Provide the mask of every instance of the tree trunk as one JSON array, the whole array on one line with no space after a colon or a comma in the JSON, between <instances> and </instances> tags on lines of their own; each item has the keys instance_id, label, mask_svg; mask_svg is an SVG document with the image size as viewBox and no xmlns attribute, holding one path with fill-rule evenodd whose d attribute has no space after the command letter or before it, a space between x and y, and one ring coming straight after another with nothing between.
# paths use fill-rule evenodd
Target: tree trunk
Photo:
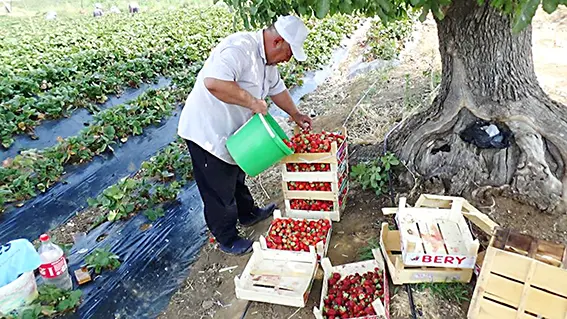
<instances>
[{"instance_id":1,"label":"tree trunk","mask_svg":"<svg viewBox=\"0 0 567 319\"><path fill-rule=\"evenodd\" d=\"M418 173L424 180L437 179L442 180L446 193L453 195L475 195L474 190L500 189L516 199L546 211L563 211L566 188L565 160L567 156L567 109L547 96L538 84L533 65L531 26L518 35L512 34L509 17L486 5L479 6L475 0L454 0L452 5L447 9L445 19L437 21L443 75L439 94L431 106L419 111L403 122L390 138L389 146L412 171ZM473 144L465 141L458 135L467 127L479 119L501 123L511 131L513 136L509 147L503 149L491 148L478 148Z\"/></svg>"}]
</instances>

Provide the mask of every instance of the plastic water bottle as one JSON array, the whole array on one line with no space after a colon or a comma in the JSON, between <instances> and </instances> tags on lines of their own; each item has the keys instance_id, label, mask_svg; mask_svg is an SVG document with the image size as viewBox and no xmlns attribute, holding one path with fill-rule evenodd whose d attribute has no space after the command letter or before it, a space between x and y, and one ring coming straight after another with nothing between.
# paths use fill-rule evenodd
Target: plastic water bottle
<instances>
[{"instance_id":1,"label":"plastic water bottle","mask_svg":"<svg viewBox=\"0 0 567 319\"><path fill-rule=\"evenodd\" d=\"M52 285L64 290L68 290L72 289L72 283L64 253L60 247L52 243L49 236L46 233L40 236L41 245L38 251L41 260L41 264L39 268L39 271L45 283L45 284Z\"/></svg>"}]
</instances>

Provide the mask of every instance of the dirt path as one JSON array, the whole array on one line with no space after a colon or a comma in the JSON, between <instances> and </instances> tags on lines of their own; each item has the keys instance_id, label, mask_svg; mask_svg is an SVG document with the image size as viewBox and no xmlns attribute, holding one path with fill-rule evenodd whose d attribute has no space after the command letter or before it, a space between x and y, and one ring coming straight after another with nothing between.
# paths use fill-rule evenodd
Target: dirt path
<instances>
[{"instance_id":1,"label":"dirt path","mask_svg":"<svg viewBox=\"0 0 567 319\"><path fill-rule=\"evenodd\" d=\"M358 145L351 148L351 162L373 158L381 151L384 137L394 124L420 106L430 102L434 96L440 77L440 61L435 23L430 19L424 23L417 25L414 34L415 39L402 54L399 65L371 72L353 79L348 78L351 65L362 52L362 46L354 46L347 60L324 85L303 100L301 106L305 110L313 110L316 114L315 129L338 129L345 123L351 143ZM236 299L234 293L234 276L241 273L250 256L234 257L223 254L211 244L206 244L184 284L173 297L168 308L160 318L165 319L192 318L205 318L240 319L249 302ZM348 203L340 223L334 223L332 238L328 255L334 265L358 261L358 250L368 245L369 240L378 238L381 221L394 222L381 215L380 208L391 205L387 198L379 198L354 186L349 193ZM540 12L534 22L534 58L538 76L545 90L555 99L567 104L567 63L563 58L567 53L567 10L561 10L553 15L549 16ZM497 197L473 204L502 225L544 238L567 242L567 219L545 215L507 200ZM320 270L311 291L307 307L301 309L258 303L250 303L245 318L313 318L312 309L319 304L322 274ZM460 305L442 300L426 289L420 292L413 292L420 318L466 318L467 303ZM258 203L276 202L282 208L281 187L279 176L279 168L275 167L248 182ZM393 319L409 318L407 294L397 286L391 304ZM257 239L267 228L269 220L245 231L250 238ZM430 185L420 192L438 193L443 191L442 187ZM224 268L238 266L233 271ZM529 223L535 219L538 223Z\"/></svg>"}]
</instances>

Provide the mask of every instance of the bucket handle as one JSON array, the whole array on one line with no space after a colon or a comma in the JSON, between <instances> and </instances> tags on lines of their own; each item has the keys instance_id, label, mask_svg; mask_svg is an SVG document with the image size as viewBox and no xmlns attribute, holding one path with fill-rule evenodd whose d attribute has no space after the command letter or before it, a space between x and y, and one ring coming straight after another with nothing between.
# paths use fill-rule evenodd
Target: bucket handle
<instances>
[{"instance_id":1,"label":"bucket handle","mask_svg":"<svg viewBox=\"0 0 567 319\"><path fill-rule=\"evenodd\" d=\"M258 113L259 117L263 124L265 128L268 132L271 137L271 138L275 138L276 135L275 134L272 129L268 124L263 115L264 114Z\"/></svg>"}]
</instances>

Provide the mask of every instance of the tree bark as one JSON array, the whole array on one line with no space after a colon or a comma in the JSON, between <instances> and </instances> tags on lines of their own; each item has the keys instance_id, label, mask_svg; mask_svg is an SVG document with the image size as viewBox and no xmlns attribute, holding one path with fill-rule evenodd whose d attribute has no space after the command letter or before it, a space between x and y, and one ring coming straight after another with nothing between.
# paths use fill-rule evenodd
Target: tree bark
<instances>
[{"instance_id":1,"label":"tree bark","mask_svg":"<svg viewBox=\"0 0 567 319\"><path fill-rule=\"evenodd\" d=\"M479 6L475 0L454 0L452 5L447 9L445 18L437 21L443 75L439 93L432 105L413 114L394 131L388 145L410 169L425 180L441 179L447 194L464 196L473 195L474 190L495 188L506 189L508 194L516 199L546 211L565 211L566 188L565 160L567 156L567 109L562 105L550 99L539 86L534 69L532 53L532 34L531 27L517 35L512 33L510 18L487 5ZM459 135L466 127L479 119L498 122L510 129L513 135L511 145L503 149L481 149L461 139Z\"/></svg>"}]
</instances>

